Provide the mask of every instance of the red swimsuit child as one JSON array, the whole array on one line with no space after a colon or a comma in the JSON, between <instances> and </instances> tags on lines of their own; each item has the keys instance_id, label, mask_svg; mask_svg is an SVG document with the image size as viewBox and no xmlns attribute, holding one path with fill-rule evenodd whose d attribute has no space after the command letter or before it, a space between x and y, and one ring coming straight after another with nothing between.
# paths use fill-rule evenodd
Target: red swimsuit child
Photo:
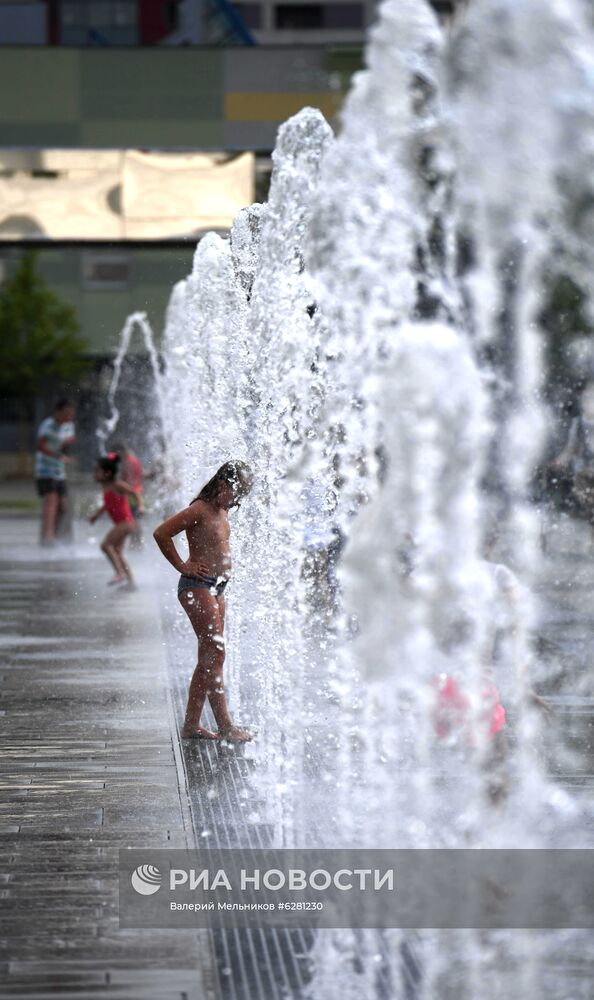
<instances>
[{"instance_id":1,"label":"red swimsuit child","mask_svg":"<svg viewBox=\"0 0 594 1000\"><path fill-rule=\"evenodd\" d=\"M134 518L130 506L127 494L120 494L113 490L108 489L104 491L103 496L104 508L115 524L126 522L134 524Z\"/></svg>"}]
</instances>

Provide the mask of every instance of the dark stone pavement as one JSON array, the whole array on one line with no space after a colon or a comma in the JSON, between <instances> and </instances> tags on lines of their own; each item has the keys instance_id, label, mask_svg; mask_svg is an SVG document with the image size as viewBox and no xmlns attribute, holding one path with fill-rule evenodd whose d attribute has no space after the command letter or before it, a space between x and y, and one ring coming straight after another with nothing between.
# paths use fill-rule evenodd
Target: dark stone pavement
<instances>
[{"instance_id":1,"label":"dark stone pavement","mask_svg":"<svg viewBox=\"0 0 594 1000\"><path fill-rule=\"evenodd\" d=\"M5 513L0 519L0 784L0 898L0 997L119 997L131 1000L182 998L237 1000L277 1000L304 995L311 981L310 959L314 936L300 932L187 932L118 930L117 853L120 847L185 847L212 836L208 846L270 846L277 839L268 807L257 781L258 745L231 752L187 742L180 751L178 728L194 654L194 639L187 628L175 626L174 574L156 559L152 547L131 557L142 588L135 594L114 594L106 585L109 572L97 544L104 531L77 525L77 544L44 551L36 546L37 526L31 514ZM555 711L546 728L546 754L552 778L579 798L590 802L594 785L594 675L591 664L593 642L594 542L585 524L552 514L546 523L536 636L542 670L537 685ZM312 809L307 834L317 843L316 814ZM575 997L583 998L584 976L580 968Z\"/></svg>"},{"instance_id":2,"label":"dark stone pavement","mask_svg":"<svg viewBox=\"0 0 594 1000\"><path fill-rule=\"evenodd\" d=\"M0 678L0 784L0 996L9 997L67 996L72 1000L119 997L131 1000L182 998L201 1000L214 996L212 945L206 933L118 929L118 849L128 847L179 847L194 846L181 757L164 659L159 609L154 590L146 586L136 593L114 594L105 586L109 573L95 542L42 550L36 545L36 523L31 516L5 514L0 520Z\"/></svg>"}]
</instances>

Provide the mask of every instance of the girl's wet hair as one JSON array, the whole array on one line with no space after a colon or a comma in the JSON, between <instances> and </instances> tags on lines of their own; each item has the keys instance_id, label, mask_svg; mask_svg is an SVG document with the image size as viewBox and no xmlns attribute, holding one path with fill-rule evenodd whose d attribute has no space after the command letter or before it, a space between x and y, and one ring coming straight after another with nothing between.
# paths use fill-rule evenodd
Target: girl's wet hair
<instances>
[{"instance_id":1,"label":"girl's wet hair","mask_svg":"<svg viewBox=\"0 0 594 1000\"><path fill-rule=\"evenodd\" d=\"M197 496L190 502L192 503L199 499L208 502L216 497L220 484L226 484L231 486L237 499L248 494L252 488L253 480L253 475L251 470L245 462L237 460L225 462L205 485Z\"/></svg>"},{"instance_id":2,"label":"girl's wet hair","mask_svg":"<svg viewBox=\"0 0 594 1000\"><path fill-rule=\"evenodd\" d=\"M98 467L109 474L110 474L112 480L116 478L120 463L120 455L115 452L111 452L106 455L98 458L96 463Z\"/></svg>"}]
</instances>

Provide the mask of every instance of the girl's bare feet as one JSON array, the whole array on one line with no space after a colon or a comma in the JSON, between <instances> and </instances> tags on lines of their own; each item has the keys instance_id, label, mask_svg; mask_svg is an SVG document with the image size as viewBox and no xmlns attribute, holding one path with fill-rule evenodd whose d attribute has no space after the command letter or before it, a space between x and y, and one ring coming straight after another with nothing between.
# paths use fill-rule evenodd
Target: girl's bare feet
<instances>
[{"instance_id":1,"label":"girl's bare feet","mask_svg":"<svg viewBox=\"0 0 594 1000\"><path fill-rule=\"evenodd\" d=\"M213 732L203 727L185 723L181 732L181 737L185 739L187 738L216 740L220 738L219 734Z\"/></svg>"},{"instance_id":2,"label":"girl's bare feet","mask_svg":"<svg viewBox=\"0 0 594 1000\"><path fill-rule=\"evenodd\" d=\"M219 738L229 742L246 742L252 740L253 736L251 733L236 726L232 726L219 731Z\"/></svg>"}]
</instances>

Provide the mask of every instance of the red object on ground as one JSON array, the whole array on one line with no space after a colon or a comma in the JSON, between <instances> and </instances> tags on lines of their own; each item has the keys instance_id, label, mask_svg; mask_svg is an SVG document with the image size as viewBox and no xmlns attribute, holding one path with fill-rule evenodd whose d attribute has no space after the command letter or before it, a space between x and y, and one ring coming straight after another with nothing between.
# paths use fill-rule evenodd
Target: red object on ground
<instances>
[{"instance_id":1,"label":"red object on ground","mask_svg":"<svg viewBox=\"0 0 594 1000\"><path fill-rule=\"evenodd\" d=\"M462 690L457 680L450 675L443 675L432 683L436 689L436 699L433 709L433 725L436 735L440 738L445 738L467 729L466 738L468 742L473 743L473 733L468 729L469 725L470 699ZM499 694L495 685L487 681L481 692L483 707L479 714L479 721L485 724L488 738L492 739L505 725L505 710L499 700Z\"/></svg>"}]
</instances>

